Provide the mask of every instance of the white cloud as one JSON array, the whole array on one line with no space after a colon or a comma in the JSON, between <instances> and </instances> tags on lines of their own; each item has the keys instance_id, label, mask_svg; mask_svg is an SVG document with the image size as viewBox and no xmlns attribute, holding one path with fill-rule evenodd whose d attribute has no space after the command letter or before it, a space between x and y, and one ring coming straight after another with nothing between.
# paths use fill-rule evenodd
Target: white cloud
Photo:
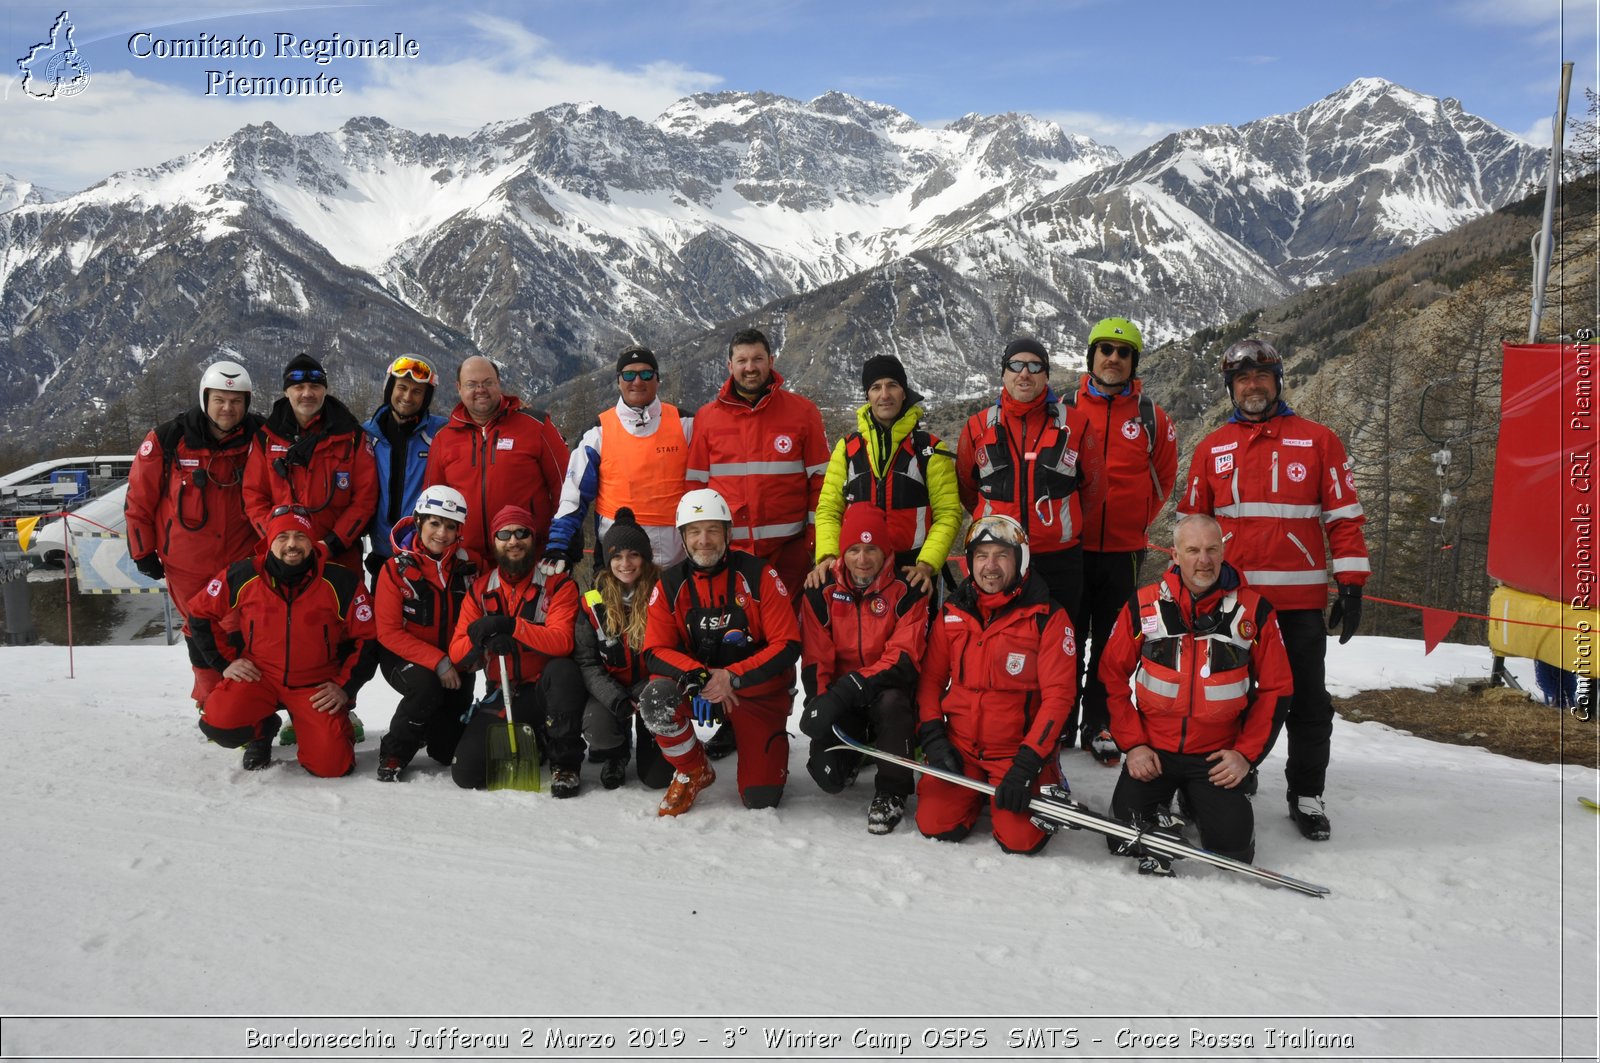
<instances>
[{"instance_id":1,"label":"white cloud","mask_svg":"<svg viewBox=\"0 0 1600 1063\"><path fill-rule=\"evenodd\" d=\"M1167 135L1191 126L1183 123L1150 121L1143 119L1090 111L1065 110L1037 112L1036 117L1056 122L1065 132L1082 134L1099 143L1116 147L1126 157L1158 141Z\"/></svg>"},{"instance_id":2,"label":"white cloud","mask_svg":"<svg viewBox=\"0 0 1600 1063\"><path fill-rule=\"evenodd\" d=\"M75 191L120 170L156 165L224 138L243 125L269 121L292 133L332 129L354 115L374 115L413 131L464 134L491 122L517 118L559 103L587 101L648 121L682 96L716 88L721 77L663 61L626 69L611 64L573 62L554 53L549 42L512 21L487 15L468 15L473 34L456 59L370 62L364 83L337 96L231 99L203 96L204 76L196 66L193 83L177 87L127 71L95 72L88 89L73 99L44 101L25 97L15 76L0 85L0 123L7 133L0 143L0 170L63 191Z\"/></svg>"}]
</instances>

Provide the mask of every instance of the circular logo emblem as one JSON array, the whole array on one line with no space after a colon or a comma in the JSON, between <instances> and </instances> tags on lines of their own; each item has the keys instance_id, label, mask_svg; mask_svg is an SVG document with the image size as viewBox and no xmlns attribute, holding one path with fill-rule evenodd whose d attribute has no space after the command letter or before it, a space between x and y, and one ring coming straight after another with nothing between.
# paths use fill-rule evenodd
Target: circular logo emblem
<instances>
[{"instance_id":1,"label":"circular logo emblem","mask_svg":"<svg viewBox=\"0 0 1600 1063\"><path fill-rule=\"evenodd\" d=\"M88 87L91 71L88 62L74 49L54 55L46 65L44 81L54 86L52 94L59 98L73 97L81 93Z\"/></svg>"},{"instance_id":2,"label":"circular logo emblem","mask_svg":"<svg viewBox=\"0 0 1600 1063\"><path fill-rule=\"evenodd\" d=\"M661 594L661 586L658 581L653 588L647 604L654 605L658 600Z\"/></svg>"},{"instance_id":3,"label":"circular logo emblem","mask_svg":"<svg viewBox=\"0 0 1600 1063\"><path fill-rule=\"evenodd\" d=\"M1354 492L1356 485L1352 472L1347 471L1345 475L1345 482L1348 489Z\"/></svg>"},{"instance_id":4,"label":"circular logo emblem","mask_svg":"<svg viewBox=\"0 0 1600 1063\"><path fill-rule=\"evenodd\" d=\"M152 453L153 447L152 440L146 439L142 444L139 450L140 457L147 457Z\"/></svg>"},{"instance_id":5,"label":"circular logo emblem","mask_svg":"<svg viewBox=\"0 0 1600 1063\"><path fill-rule=\"evenodd\" d=\"M1254 639L1256 632L1256 626L1253 620L1247 618L1240 621L1238 628L1240 636L1247 640Z\"/></svg>"},{"instance_id":6,"label":"circular logo emblem","mask_svg":"<svg viewBox=\"0 0 1600 1063\"><path fill-rule=\"evenodd\" d=\"M870 609L873 614L880 616L885 614L888 607L886 602L880 597L875 597L871 600Z\"/></svg>"},{"instance_id":7,"label":"circular logo emblem","mask_svg":"<svg viewBox=\"0 0 1600 1063\"><path fill-rule=\"evenodd\" d=\"M1140 422L1136 419L1128 419L1122 426L1121 431L1125 438L1132 440L1139 438L1141 429Z\"/></svg>"},{"instance_id":8,"label":"circular logo emblem","mask_svg":"<svg viewBox=\"0 0 1600 1063\"><path fill-rule=\"evenodd\" d=\"M734 600L736 605L742 608L746 605L746 598L741 594L737 594Z\"/></svg>"},{"instance_id":9,"label":"circular logo emblem","mask_svg":"<svg viewBox=\"0 0 1600 1063\"><path fill-rule=\"evenodd\" d=\"M873 540L872 533L869 531L862 531L859 535L859 541L864 544L870 544Z\"/></svg>"},{"instance_id":10,"label":"circular logo emblem","mask_svg":"<svg viewBox=\"0 0 1600 1063\"><path fill-rule=\"evenodd\" d=\"M793 450L794 443L791 437L785 434L776 437L773 444L776 451L781 454L788 454Z\"/></svg>"},{"instance_id":11,"label":"circular logo emblem","mask_svg":"<svg viewBox=\"0 0 1600 1063\"><path fill-rule=\"evenodd\" d=\"M1170 441L1176 441L1176 436L1175 425L1169 421L1167 429L1167 439Z\"/></svg>"},{"instance_id":12,"label":"circular logo emblem","mask_svg":"<svg viewBox=\"0 0 1600 1063\"><path fill-rule=\"evenodd\" d=\"M357 620L363 623L372 621L373 613L370 605L363 603L356 610L356 616Z\"/></svg>"},{"instance_id":13,"label":"circular logo emblem","mask_svg":"<svg viewBox=\"0 0 1600 1063\"><path fill-rule=\"evenodd\" d=\"M1293 482L1298 483L1302 482L1306 479L1307 473L1306 467L1302 464L1298 462L1291 462L1287 467L1287 474L1289 479Z\"/></svg>"},{"instance_id":14,"label":"circular logo emblem","mask_svg":"<svg viewBox=\"0 0 1600 1063\"><path fill-rule=\"evenodd\" d=\"M1062 646L1063 651L1066 656L1076 656L1076 648L1075 633L1069 629L1065 634Z\"/></svg>"},{"instance_id":15,"label":"circular logo emblem","mask_svg":"<svg viewBox=\"0 0 1600 1063\"><path fill-rule=\"evenodd\" d=\"M775 569L769 569L768 572L781 595L788 598L788 592L784 583L779 576Z\"/></svg>"}]
</instances>

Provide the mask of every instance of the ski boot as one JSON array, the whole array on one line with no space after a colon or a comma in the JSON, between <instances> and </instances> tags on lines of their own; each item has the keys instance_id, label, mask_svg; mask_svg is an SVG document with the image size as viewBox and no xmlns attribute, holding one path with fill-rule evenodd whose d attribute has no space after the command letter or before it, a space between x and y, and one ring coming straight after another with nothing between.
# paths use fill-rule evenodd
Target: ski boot
<instances>
[{"instance_id":1,"label":"ski boot","mask_svg":"<svg viewBox=\"0 0 1600 1063\"><path fill-rule=\"evenodd\" d=\"M577 796L581 788L581 782L579 770L573 767L557 767L552 769L550 789L552 797L559 799L564 799Z\"/></svg>"},{"instance_id":2,"label":"ski boot","mask_svg":"<svg viewBox=\"0 0 1600 1063\"><path fill-rule=\"evenodd\" d=\"M1322 798L1318 796L1298 796L1291 792L1288 796L1289 815L1294 821L1304 837L1314 841L1327 841L1331 835L1331 828Z\"/></svg>"},{"instance_id":3,"label":"ski boot","mask_svg":"<svg viewBox=\"0 0 1600 1063\"><path fill-rule=\"evenodd\" d=\"M905 800L902 796L880 792L875 794L869 806L867 820L869 833L876 835L885 835L892 832L903 818L905 811Z\"/></svg>"},{"instance_id":4,"label":"ski boot","mask_svg":"<svg viewBox=\"0 0 1600 1063\"><path fill-rule=\"evenodd\" d=\"M1117 767L1120 763L1122 753L1108 730L1101 730L1089 742L1089 750L1091 754L1100 764L1110 767Z\"/></svg>"},{"instance_id":5,"label":"ski boot","mask_svg":"<svg viewBox=\"0 0 1600 1063\"><path fill-rule=\"evenodd\" d=\"M690 809L699 793L715 781L715 772L709 762L704 762L698 770L691 773L675 771L671 784L658 806L658 816L664 817L681 815Z\"/></svg>"}]
</instances>

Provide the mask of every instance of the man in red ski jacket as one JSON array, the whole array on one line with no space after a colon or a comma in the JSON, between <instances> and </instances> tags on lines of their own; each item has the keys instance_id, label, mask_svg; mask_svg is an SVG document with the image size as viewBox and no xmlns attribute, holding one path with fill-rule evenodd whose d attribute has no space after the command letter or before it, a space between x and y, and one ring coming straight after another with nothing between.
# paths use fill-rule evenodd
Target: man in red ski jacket
<instances>
[{"instance_id":1,"label":"man in red ski jacket","mask_svg":"<svg viewBox=\"0 0 1600 1063\"><path fill-rule=\"evenodd\" d=\"M462 530L462 543L471 553L486 558L495 556L489 523L492 517L509 504L529 510L536 557L542 554L567 468L568 450L560 433L547 413L525 407L517 396L503 394L498 368L490 359L475 355L462 362L456 376L460 399L445 425L435 434L423 481L424 488L443 483L464 495L471 513Z\"/></svg>"},{"instance_id":2,"label":"man in red ski jacket","mask_svg":"<svg viewBox=\"0 0 1600 1063\"><path fill-rule=\"evenodd\" d=\"M1021 337L1007 345L1002 361L1002 391L994 405L973 415L962 430L957 449L957 477L962 503L975 519L994 514L1009 516L1021 526L1029 544L1034 574L1043 581L1050 596L1067 611L1076 610L1082 583L1082 535L1084 505L1098 506L1104 473L1094 465L1098 453L1088 445L1090 426L1086 414L1057 398L1049 386L1049 355L1038 339Z\"/></svg>"},{"instance_id":3,"label":"man in red ski jacket","mask_svg":"<svg viewBox=\"0 0 1600 1063\"><path fill-rule=\"evenodd\" d=\"M150 579L166 581L171 603L186 620L189 600L229 563L251 553L259 537L244 511L242 480L252 438L263 420L248 411L253 385L243 365L221 360L206 368L200 380L198 405L153 429L141 444L131 469L125 507L129 552L139 570ZM190 633L185 631L194 679L191 694L199 708L222 677L201 658Z\"/></svg>"},{"instance_id":4,"label":"man in red ski jacket","mask_svg":"<svg viewBox=\"0 0 1600 1063\"><path fill-rule=\"evenodd\" d=\"M522 506L503 506L490 523L495 567L480 576L463 603L450 645L450 657L465 669L485 665L488 695L476 707L458 743L452 769L453 780L462 788L485 788L488 780L488 727L505 725L506 706L497 698L502 666L509 668L515 721L533 724L541 750L547 754L551 769L551 796L566 799L578 795L583 754L582 715L585 700L582 676L571 656L580 595L576 582L566 573L554 573L543 579L533 578L539 555L534 527L538 520Z\"/></svg>"},{"instance_id":5,"label":"man in red ski jacket","mask_svg":"<svg viewBox=\"0 0 1600 1063\"><path fill-rule=\"evenodd\" d=\"M1050 836L1031 822L1027 804L1043 782L1055 779L1054 752L1071 710L1077 683L1076 640L1067 615L1030 569L1030 548L1020 525L1011 517L995 514L973 520L965 542L969 576L945 604L933 625L916 695L920 724L917 735L929 765L997 785L991 800L992 829L996 842L1007 852L1030 854L1040 851ZM979 817L984 795L926 774L918 782L917 828L926 836L949 841L963 840Z\"/></svg>"},{"instance_id":6,"label":"man in red ski jacket","mask_svg":"<svg viewBox=\"0 0 1600 1063\"><path fill-rule=\"evenodd\" d=\"M1292 680L1276 617L1268 601L1245 585L1236 570L1225 562L1222 527L1209 516L1195 515L1180 521L1175 539L1176 563L1159 582L1142 588L1120 614L1101 660L1102 677L1108 692L1113 735L1128 755L1112 798L1112 815L1133 825L1172 830L1160 817L1176 792L1200 829L1203 848L1249 863L1254 858L1254 824L1247 779L1266 752L1275 715L1291 696ZM1140 873L1171 874L1169 857L1129 851L1141 857Z\"/></svg>"},{"instance_id":7,"label":"man in red ski jacket","mask_svg":"<svg viewBox=\"0 0 1600 1063\"><path fill-rule=\"evenodd\" d=\"M254 771L269 766L272 740L280 726L277 708L286 708L298 734L297 759L308 772L319 777L342 777L354 768L354 733L348 714L357 694L376 668L376 649L373 604L357 571L328 563L326 545L314 541L314 522L301 512L284 512L268 520L264 541L254 556L235 562L213 578L189 603L190 627L203 658L224 676L207 700L198 726L212 741L226 748L244 747L243 768Z\"/></svg>"},{"instance_id":8,"label":"man in red ski jacket","mask_svg":"<svg viewBox=\"0 0 1600 1063\"><path fill-rule=\"evenodd\" d=\"M1245 339L1230 346L1222 357L1222 372L1235 410L1227 422L1200 441L1193 454L1178 514L1209 514L1220 521L1235 568L1275 608L1293 674L1294 695L1283 726L1288 734L1287 785L1290 814L1306 838L1325 841L1332 833L1322 797L1329 760L1333 712L1325 681L1326 632L1338 630L1341 645L1353 637L1361 616L1362 587L1371 572L1362 530L1365 519L1346 449L1331 429L1300 416L1283 401L1283 362L1277 351L1263 340ZM1338 594L1323 626L1330 552Z\"/></svg>"},{"instance_id":9,"label":"man in red ski jacket","mask_svg":"<svg viewBox=\"0 0 1600 1063\"><path fill-rule=\"evenodd\" d=\"M1090 430L1086 444L1093 463L1105 469L1105 485L1098 504L1085 507L1083 517L1083 587L1077 608L1069 611L1074 628L1089 640L1089 648L1080 655L1080 745L1100 762L1114 767L1121 757L1109 729L1105 689L1098 678L1097 665L1118 614L1137 587L1148 544L1148 530L1173 489L1177 468L1177 434L1167 413L1143 392L1137 375L1143 340L1137 326L1123 317L1101 319L1090 332L1087 351L1088 370L1071 402L1089 418Z\"/></svg>"},{"instance_id":10,"label":"man in red ski jacket","mask_svg":"<svg viewBox=\"0 0 1600 1063\"><path fill-rule=\"evenodd\" d=\"M769 341L758 329L736 332L729 345L729 376L715 397L696 413L685 479L689 488L708 487L723 497L733 514L732 547L768 561L785 585L797 594L811 564L814 545L814 512L830 456L820 412L813 402L784 388L784 378L776 371Z\"/></svg>"},{"instance_id":11,"label":"man in red ski jacket","mask_svg":"<svg viewBox=\"0 0 1600 1063\"><path fill-rule=\"evenodd\" d=\"M692 726L723 716L733 733L738 754L737 785L743 805L753 809L777 806L787 778L788 744L786 724L791 706L795 663L800 654L800 631L788 593L774 569L755 556L728 548L734 518L725 500L712 489L695 489L684 494L675 516L688 556L665 571L650 597L644 648L646 666L653 677L641 693L638 711L676 773L657 810L662 817L684 814L716 776Z\"/></svg>"},{"instance_id":12,"label":"man in red ski jacket","mask_svg":"<svg viewBox=\"0 0 1600 1063\"><path fill-rule=\"evenodd\" d=\"M264 425L257 432L245 470L244 501L251 522L263 536L274 511L280 507L299 506L310 516L314 537L325 545L331 562L357 571L361 570L361 540L376 510L378 489L372 442L355 416L341 401L328 394L327 376L320 362L303 352L290 361L283 374L284 397L276 401Z\"/></svg>"},{"instance_id":13,"label":"man in red ski jacket","mask_svg":"<svg viewBox=\"0 0 1600 1063\"><path fill-rule=\"evenodd\" d=\"M851 751L828 752L839 743L832 729L836 724L857 740L874 742L880 749L909 759L916 722L912 698L926 646L929 596L898 573L885 512L870 502L857 502L844 510L832 582L804 592L802 616L802 677L807 699L799 727L812 740L806 769L826 793L840 793L858 768L862 755ZM913 786L911 769L879 762L868 817L869 833L888 834L899 824Z\"/></svg>"}]
</instances>

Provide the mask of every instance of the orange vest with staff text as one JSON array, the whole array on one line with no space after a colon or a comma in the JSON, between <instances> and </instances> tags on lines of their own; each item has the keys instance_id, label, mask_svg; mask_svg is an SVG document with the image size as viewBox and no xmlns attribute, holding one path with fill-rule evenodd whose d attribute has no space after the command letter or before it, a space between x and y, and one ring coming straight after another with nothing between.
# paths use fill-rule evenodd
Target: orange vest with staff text
<instances>
[{"instance_id":1,"label":"orange vest with staff text","mask_svg":"<svg viewBox=\"0 0 1600 1063\"><path fill-rule=\"evenodd\" d=\"M663 402L659 426L653 434L643 437L634 436L623 427L615 408L602 412L598 419L601 430L599 475L595 506L598 513L610 521L623 506L631 508L639 525L671 528L675 524L677 504L685 492L685 475L689 448L676 407Z\"/></svg>"}]
</instances>

